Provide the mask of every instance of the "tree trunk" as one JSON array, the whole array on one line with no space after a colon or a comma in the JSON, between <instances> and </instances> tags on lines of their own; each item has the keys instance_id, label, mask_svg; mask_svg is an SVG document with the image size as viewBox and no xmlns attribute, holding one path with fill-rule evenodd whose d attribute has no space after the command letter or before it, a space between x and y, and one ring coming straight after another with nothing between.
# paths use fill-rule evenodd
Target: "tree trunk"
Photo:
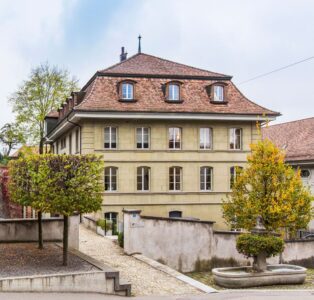
<instances>
[{"instance_id":1,"label":"tree trunk","mask_svg":"<svg viewBox=\"0 0 314 300\"><path fill-rule=\"evenodd\" d=\"M39 249L43 249L43 243L42 226L42 212L40 211L38 211L38 247Z\"/></svg>"},{"instance_id":2,"label":"tree trunk","mask_svg":"<svg viewBox=\"0 0 314 300\"><path fill-rule=\"evenodd\" d=\"M64 219L63 236L63 265L66 266L67 266L68 260L68 224L69 216L65 215L64 214Z\"/></svg>"}]
</instances>

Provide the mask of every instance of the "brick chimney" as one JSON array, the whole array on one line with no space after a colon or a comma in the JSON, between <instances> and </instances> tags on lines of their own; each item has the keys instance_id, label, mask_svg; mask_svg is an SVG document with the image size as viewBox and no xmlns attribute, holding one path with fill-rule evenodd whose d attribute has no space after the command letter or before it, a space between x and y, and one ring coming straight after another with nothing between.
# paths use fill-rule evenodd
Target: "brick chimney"
<instances>
[{"instance_id":1,"label":"brick chimney","mask_svg":"<svg viewBox=\"0 0 314 300\"><path fill-rule=\"evenodd\" d=\"M125 48L123 47L121 47L120 62L121 62L127 59L127 55L128 53L123 51L125 51Z\"/></svg>"}]
</instances>

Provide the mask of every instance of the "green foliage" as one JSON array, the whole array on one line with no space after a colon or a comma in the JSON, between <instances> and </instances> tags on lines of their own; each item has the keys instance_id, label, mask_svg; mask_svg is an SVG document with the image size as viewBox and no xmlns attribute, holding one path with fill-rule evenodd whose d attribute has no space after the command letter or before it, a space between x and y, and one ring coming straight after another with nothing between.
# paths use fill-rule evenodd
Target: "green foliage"
<instances>
[{"instance_id":1,"label":"green foliage","mask_svg":"<svg viewBox=\"0 0 314 300\"><path fill-rule=\"evenodd\" d=\"M223 201L223 215L226 221L232 226L245 229L250 230L254 227L258 216L262 217L264 225L269 232L274 231L278 231L284 227L292 236L299 229L306 228L312 216L311 205L313 198L308 189L303 186L300 174L284 163L285 154L267 139L251 146L252 153L248 158L248 167L238 174L233 186L231 197Z\"/></svg>"},{"instance_id":2,"label":"green foliage","mask_svg":"<svg viewBox=\"0 0 314 300\"><path fill-rule=\"evenodd\" d=\"M124 248L124 233L123 232L119 232L118 235L118 243L121 248Z\"/></svg>"},{"instance_id":3,"label":"green foliage","mask_svg":"<svg viewBox=\"0 0 314 300\"><path fill-rule=\"evenodd\" d=\"M102 161L99 157L92 155L77 156L73 155L57 155L47 154L45 155L29 155L18 159L9 163L9 172L10 176L9 185L9 189L12 200L26 206L31 206L36 209L45 212L57 213L68 216L74 214L75 212L82 213L94 212L100 209L102 200L101 194L102 190L101 178L102 168Z\"/></svg>"},{"instance_id":4,"label":"green foliage","mask_svg":"<svg viewBox=\"0 0 314 300\"><path fill-rule=\"evenodd\" d=\"M106 220L104 219L99 219L96 221L96 225L102 228L102 230L105 230L106 226Z\"/></svg>"},{"instance_id":5,"label":"green foliage","mask_svg":"<svg viewBox=\"0 0 314 300\"><path fill-rule=\"evenodd\" d=\"M73 91L78 90L76 78L70 78L68 70L59 69L57 66L50 66L47 62L31 70L31 73L28 79L22 83L22 84L9 100L13 107L13 112L16 113L16 120L18 125L23 128L24 136L27 137L29 143L38 144L41 139L44 135L44 117L52 110L58 109L69 95Z\"/></svg>"},{"instance_id":6,"label":"green foliage","mask_svg":"<svg viewBox=\"0 0 314 300\"><path fill-rule=\"evenodd\" d=\"M4 147L4 156L9 156L12 149L18 145L24 143L25 141L22 133L18 125L14 123L6 123L0 130L0 142Z\"/></svg>"},{"instance_id":7,"label":"green foliage","mask_svg":"<svg viewBox=\"0 0 314 300\"><path fill-rule=\"evenodd\" d=\"M284 242L281 238L269 235L262 235L246 234L242 234L237 238L236 247L239 253L243 254L248 257L252 257L256 256L262 252L265 252L267 257L276 256L284 250Z\"/></svg>"}]
</instances>

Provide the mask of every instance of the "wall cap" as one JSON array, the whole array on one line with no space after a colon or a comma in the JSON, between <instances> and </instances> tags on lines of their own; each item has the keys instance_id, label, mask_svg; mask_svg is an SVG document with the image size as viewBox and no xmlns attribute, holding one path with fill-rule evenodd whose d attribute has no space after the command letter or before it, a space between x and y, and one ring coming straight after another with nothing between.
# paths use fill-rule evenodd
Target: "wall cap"
<instances>
[{"instance_id":1,"label":"wall cap","mask_svg":"<svg viewBox=\"0 0 314 300\"><path fill-rule=\"evenodd\" d=\"M147 216L141 216L142 219L162 220L167 221L171 221L188 222L196 223L207 224L211 224L211 225L215 223L215 221L208 221L196 220L185 218L171 218L165 217Z\"/></svg>"}]
</instances>

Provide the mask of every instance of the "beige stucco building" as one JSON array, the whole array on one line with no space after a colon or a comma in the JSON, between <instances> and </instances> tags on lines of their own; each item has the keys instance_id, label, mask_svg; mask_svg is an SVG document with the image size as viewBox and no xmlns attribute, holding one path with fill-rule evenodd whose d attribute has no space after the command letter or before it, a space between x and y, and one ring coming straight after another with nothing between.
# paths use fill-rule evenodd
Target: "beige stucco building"
<instances>
[{"instance_id":1,"label":"beige stucco building","mask_svg":"<svg viewBox=\"0 0 314 300\"><path fill-rule=\"evenodd\" d=\"M256 129L256 122L274 119L278 114L254 103L244 97L232 82L230 76L198 69L145 54L139 53L128 59L122 54L120 63L96 73L80 92L73 93L60 110L49 114L46 118L46 143L51 144L55 153L87 154L91 153L103 156L105 162L103 202L102 209L97 215L117 222L122 221L122 210L126 208L142 210L143 215L170 217L189 217L215 221L215 228L225 228L221 211L221 201L229 193L236 166L245 167L246 159L250 151L250 144L255 142L259 137Z\"/></svg>"}]
</instances>

